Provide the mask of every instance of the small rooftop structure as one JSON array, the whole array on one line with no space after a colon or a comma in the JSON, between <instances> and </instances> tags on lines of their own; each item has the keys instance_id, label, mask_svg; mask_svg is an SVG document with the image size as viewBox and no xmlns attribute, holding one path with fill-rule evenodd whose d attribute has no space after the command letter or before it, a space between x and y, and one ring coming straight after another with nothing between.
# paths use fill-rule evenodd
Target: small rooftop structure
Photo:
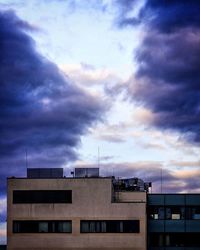
<instances>
[{"instance_id":1,"label":"small rooftop structure","mask_svg":"<svg viewBox=\"0 0 200 250\"><path fill-rule=\"evenodd\" d=\"M27 178L38 178L36 179L41 178L41 179L44 178L63 178L63 168L27 168Z\"/></svg>"},{"instance_id":2,"label":"small rooftop structure","mask_svg":"<svg viewBox=\"0 0 200 250\"><path fill-rule=\"evenodd\" d=\"M148 192L150 187L152 186L151 182L145 182L141 179L134 177L133 178L119 179L113 179L113 186L115 191L144 191Z\"/></svg>"},{"instance_id":3,"label":"small rooftop structure","mask_svg":"<svg viewBox=\"0 0 200 250\"><path fill-rule=\"evenodd\" d=\"M85 178L94 177L99 177L99 168L75 168L75 177L81 177Z\"/></svg>"}]
</instances>

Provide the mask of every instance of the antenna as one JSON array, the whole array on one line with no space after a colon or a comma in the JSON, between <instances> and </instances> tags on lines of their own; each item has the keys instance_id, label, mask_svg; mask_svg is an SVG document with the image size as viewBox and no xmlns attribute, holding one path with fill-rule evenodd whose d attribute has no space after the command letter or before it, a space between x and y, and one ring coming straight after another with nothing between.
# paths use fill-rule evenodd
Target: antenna
<instances>
[{"instance_id":1,"label":"antenna","mask_svg":"<svg viewBox=\"0 0 200 250\"><path fill-rule=\"evenodd\" d=\"M162 194L163 186L163 175L162 171L163 173L162 169L162 165L161 167L161 177L160 175L161 180L160 178L161 184L161 192Z\"/></svg>"},{"instance_id":2,"label":"antenna","mask_svg":"<svg viewBox=\"0 0 200 250\"><path fill-rule=\"evenodd\" d=\"M28 158L27 147L26 150L26 170L28 167Z\"/></svg>"},{"instance_id":3,"label":"antenna","mask_svg":"<svg viewBox=\"0 0 200 250\"><path fill-rule=\"evenodd\" d=\"M98 167L99 169L100 161L100 150L98 146Z\"/></svg>"}]
</instances>

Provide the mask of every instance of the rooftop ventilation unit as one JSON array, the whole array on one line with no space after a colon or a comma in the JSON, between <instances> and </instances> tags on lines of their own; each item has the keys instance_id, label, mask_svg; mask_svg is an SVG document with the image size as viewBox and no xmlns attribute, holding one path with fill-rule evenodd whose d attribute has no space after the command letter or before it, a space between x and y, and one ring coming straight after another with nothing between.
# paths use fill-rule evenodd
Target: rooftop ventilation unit
<instances>
[{"instance_id":1,"label":"rooftop ventilation unit","mask_svg":"<svg viewBox=\"0 0 200 250\"><path fill-rule=\"evenodd\" d=\"M27 168L27 178L42 178L40 179L45 178L63 178L63 168Z\"/></svg>"}]
</instances>

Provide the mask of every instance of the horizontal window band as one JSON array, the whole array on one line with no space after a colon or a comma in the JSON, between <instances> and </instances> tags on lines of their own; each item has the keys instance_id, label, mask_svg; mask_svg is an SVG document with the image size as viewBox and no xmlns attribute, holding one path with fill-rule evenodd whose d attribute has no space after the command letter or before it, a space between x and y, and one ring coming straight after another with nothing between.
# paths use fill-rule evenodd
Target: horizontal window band
<instances>
[{"instance_id":1,"label":"horizontal window band","mask_svg":"<svg viewBox=\"0 0 200 250\"><path fill-rule=\"evenodd\" d=\"M81 220L80 225L80 232L83 233L139 233L140 231L140 229L139 220Z\"/></svg>"},{"instance_id":2,"label":"horizontal window band","mask_svg":"<svg viewBox=\"0 0 200 250\"><path fill-rule=\"evenodd\" d=\"M39 204L48 203L72 203L72 190L14 190L13 193L13 204L28 204L41 203Z\"/></svg>"},{"instance_id":3,"label":"horizontal window band","mask_svg":"<svg viewBox=\"0 0 200 250\"><path fill-rule=\"evenodd\" d=\"M13 221L13 233L72 233L72 221L70 220L47 220L20 220L21 221L17 220Z\"/></svg>"}]
</instances>

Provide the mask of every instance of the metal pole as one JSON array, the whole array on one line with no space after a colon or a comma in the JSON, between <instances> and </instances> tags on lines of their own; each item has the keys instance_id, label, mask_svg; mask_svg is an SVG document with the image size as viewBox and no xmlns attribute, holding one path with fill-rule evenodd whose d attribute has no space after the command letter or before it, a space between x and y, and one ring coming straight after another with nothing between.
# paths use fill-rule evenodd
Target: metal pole
<instances>
[{"instance_id":1,"label":"metal pole","mask_svg":"<svg viewBox=\"0 0 200 250\"><path fill-rule=\"evenodd\" d=\"M161 194L163 190L163 177L162 174L163 176L162 170L162 166L161 169Z\"/></svg>"}]
</instances>

